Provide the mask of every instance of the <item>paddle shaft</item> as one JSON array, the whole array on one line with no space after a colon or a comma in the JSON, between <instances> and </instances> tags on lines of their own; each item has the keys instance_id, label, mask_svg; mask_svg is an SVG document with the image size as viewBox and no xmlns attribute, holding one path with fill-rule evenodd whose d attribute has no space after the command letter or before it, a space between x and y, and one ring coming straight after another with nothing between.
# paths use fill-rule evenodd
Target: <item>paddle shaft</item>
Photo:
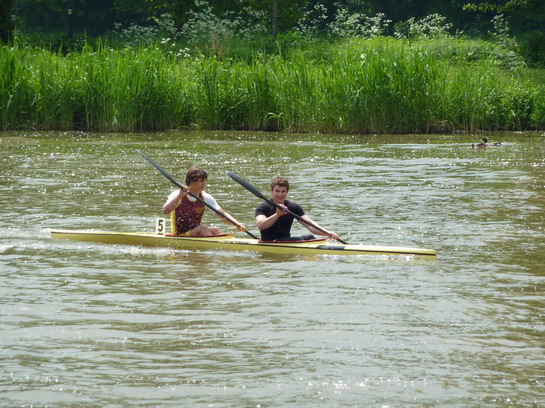
<instances>
[{"instance_id":1,"label":"paddle shaft","mask_svg":"<svg viewBox=\"0 0 545 408\"><path fill-rule=\"evenodd\" d=\"M227 174L234 180L240 184L257 197L262 199L277 208L284 210L276 203L271 200L265 196L256 188L250 183L246 180L237 174L233 172L228 171ZM329 235L328 231L320 227L314 223L309 221L294 213L290 211L287 212L298 220L324 233L325 235ZM337 237L337 241L338 241L344 244L349 244L344 241Z\"/></svg>"},{"instance_id":2,"label":"paddle shaft","mask_svg":"<svg viewBox=\"0 0 545 408\"><path fill-rule=\"evenodd\" d=\"M158 164L152 159L140 150L135 150L150 163L165 177L175 185L181 189L185 188L173 179L171 175L168 173ZM223 218L227 220L235 226L240 227L240 224L230 217L224 213L216 209L210 205L198 196L194 194L189 191L187 191L188 194L205 205L217 214ZM248 235L255 239L260 239L248 231L245 231Z\"/></svg>"}]
</instances>

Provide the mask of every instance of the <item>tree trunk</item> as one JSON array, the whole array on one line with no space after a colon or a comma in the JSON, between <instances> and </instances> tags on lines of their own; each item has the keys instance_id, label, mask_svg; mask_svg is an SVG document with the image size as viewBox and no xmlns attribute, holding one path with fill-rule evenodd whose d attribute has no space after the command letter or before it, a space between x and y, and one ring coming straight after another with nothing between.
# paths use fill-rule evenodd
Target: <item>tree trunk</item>
<instances>
[{"instance_id":1,"label":"tree trunk","mask_svg":"<svg viewBox=\"0 0 545 408\"><path fill-rule=\"evenodd\" d=\"M278 8L278 0L273 0L272 7L272 35L274 39L276 39L277 29Z\"/></svg>"},{"instance_id":2,"label":"tree trunk","mask_svg":"<svg viewBox=\"0 0 545 408\"><path fill-rule=\"evenodd\" d=\"M14 26L12 16L12 10L15 0L0 0L0 42L7 43L11 36Z\"/></svg>"}]
</instances>

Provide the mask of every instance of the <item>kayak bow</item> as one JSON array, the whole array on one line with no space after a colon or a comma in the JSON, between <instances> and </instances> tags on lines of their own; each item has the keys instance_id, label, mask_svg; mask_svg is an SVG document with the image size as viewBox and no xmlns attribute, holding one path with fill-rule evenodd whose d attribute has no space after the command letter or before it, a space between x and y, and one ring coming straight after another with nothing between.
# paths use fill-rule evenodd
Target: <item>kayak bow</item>
<instances>
[{"instance_id":1,"label":"kayak bow","mask_svg":"<svg viewBox=\"0 0 545 408\"><path fill-rule=\"evenodd\" d=\"M218 236L202 237L163 235L141 232L123 232L80 230L55 230L51 232L52 238L79 241L113 244L165 247L177 249L208 249L248 250L281 254L324 255L364 255L375 254L398 255L417 255L436 256L436 251L432 249L405 247L369 245L346 245L329 242L326 238L307 241L283 242L265 242L254 239L244 238L237 238L232 234L226 234Z\"/></svg>"}]
</instances>

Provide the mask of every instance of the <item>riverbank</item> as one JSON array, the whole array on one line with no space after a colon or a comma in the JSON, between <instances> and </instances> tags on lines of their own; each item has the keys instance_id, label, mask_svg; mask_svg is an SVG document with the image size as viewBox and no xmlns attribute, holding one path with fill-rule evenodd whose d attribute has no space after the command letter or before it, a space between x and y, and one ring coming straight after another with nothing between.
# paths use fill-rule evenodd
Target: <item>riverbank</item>
<instances>
[{"instance_id":1,"label":"riverbank","mask_svg":"<svg viewBox=\"0 0 545 408\"><path fill-rule=\"evenodd\" d=\"M0 129L85 130L110 132L158 131L172 129L224 129L296 132L357 133L419 133L491 130L533 130L545 128L545 74L539 70L530 70L496 44L472 40L425 40L414 42L389 38L376 38L368 40L353 40L282 52L276 55L257 54L248 59L182 56L166 52L158 47L115 50L105 46L84 48L80 51L64 56L48 50L20 46L0 47Z\"/></svg>"}]
</instances>

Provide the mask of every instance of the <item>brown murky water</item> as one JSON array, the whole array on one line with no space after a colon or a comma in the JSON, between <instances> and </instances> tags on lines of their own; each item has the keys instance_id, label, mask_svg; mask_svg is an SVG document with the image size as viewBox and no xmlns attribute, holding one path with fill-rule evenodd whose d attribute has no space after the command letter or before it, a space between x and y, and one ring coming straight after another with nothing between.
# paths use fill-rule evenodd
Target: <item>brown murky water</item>
<instances>
[{"instance_id":1,"label":"brown murky water","mask_svg":"<svg viewBox=\"0 0 545 408\"><path fill-rule=\"evenodd\" d=\"M349 136L192 132L184 133L117 135L62 133L0 133L1 200L0 247L2 281L0 287L0 390L4 406L225 407L406 406L543 406L545 402L545 297L545 135L536 134L489 135L505 142L501 148L474 150L469 146L481 136ZM438 260L386 256L328 257L283 256L214 250L188 251L57 241L50 238L51 228L151 231L172 185L134 151L143 149L181 182L186 169L195 163L209 170L208 190L228 211L255 230L252 213L259 201L224 174L227 169L239 173L265 192L271 178L281 173L292 180L291 198L300 203L315 220L337 232L348 242L428 247L438 250Z\"/></svg>"}]
</instances>

